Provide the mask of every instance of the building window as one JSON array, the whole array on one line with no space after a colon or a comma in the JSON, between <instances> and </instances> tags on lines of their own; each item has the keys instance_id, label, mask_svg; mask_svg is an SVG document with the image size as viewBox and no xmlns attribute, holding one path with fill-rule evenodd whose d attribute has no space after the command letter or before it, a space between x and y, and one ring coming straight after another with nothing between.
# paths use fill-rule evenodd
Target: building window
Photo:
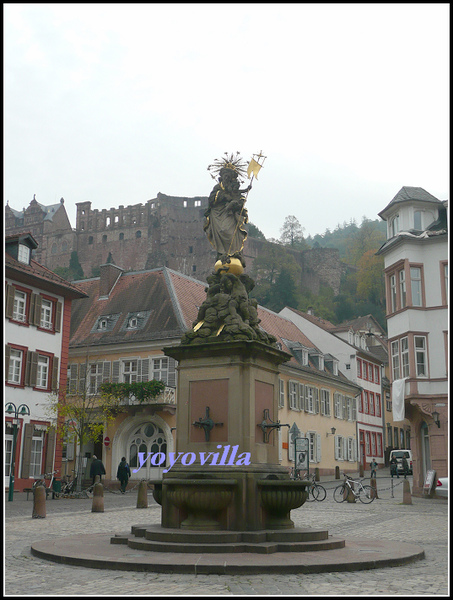
<instances>
[{"instance_id":1,"label":"building window","mask_svg":"<svg viewBox=\"0 0 453 600\"><path fill-rule=\"evenodd\" d=\"M405 277L405 273L404 269L403 269L399 271L399 278L400 296L400 300L401 308L404 308L406 305L406 288Z\"/></svg>"},{"instance_id":2,"label":"building window","mask_svg":"<svg viewBox=\"0 0 453 600\"><path fill-rule=\"evenodd\" d=\"M122 231L119 235L119 240L122 241L124 240L124 234Z\"/></svg>"},{"instance_id":3,"label":"building window","mask_svg":"<svg viewBox=\"0 0 453 600\"><path fill-rule=\"evenodd\" d=\"M380 367L376 366L374 368L374 377L375 383L379 384L380 382L380 373L379 368Z\"/></svg>"},{"instance_id":4,"label":"building window","mask_svg":"<svg viewBox=\"0 0 453 600\"><path fill-rule=\"evenodd\" d=\"M173 358L166 357L152 359L152 375L153 379L159 380L164 382L166 386L172 387L176 387L176 362Z\"/></svg>"},{"instance_id":5,"label":"building window","mask_svg":"<svg viewBox=\"0 0 453 600\"><path fill-rule=\"evenodd\" d=\"M14 298L13 315L13 319L20 322L27 322L27 303L28 295L21 291L16 289L15 292Z\"/></svg>"},{"instance_id":6,"label":"building window","mask_svg":"<svg viewBox=\"0 0 453 600\"><path fill-rule=\"evenodd\" d=\"M414 336L415 353L416 371L416 377L427 377L427 366L426 343L426 336Z\"/></svg>"},{"instance_id":7,"label":"building window","mask_svg":"<svg viewBox=\"0 0 453 600\"><path fill-rule=\"evenodd\" d=\"M189 254L192 254L193 252L193 246L189 246Z\"/></svg>"},{"instance_id":8,"label":"building window","mask_svg":"<svg viewBox=\"0 0 453 600\"><path fill-rule=\"evenodd\" d=\"M43 440L43 432L34 430L31 442L30 458L29 475L31 477L38 477L42 472L42 462Z\"/></svg>"},{"instance_id":9,"label":"building window","mask_svg":"<svg viewBox=\"0 0 453 600\"><path fill-rule=\"evenodd\" d=\"M94 240L93 241L93 236L89 236L88 240L88 244L91 245L92 245Z\"/></svg>"},{"instance_id":10,"label":"building window","mask_svg":"<svg viewBox=\"0 0 453 600\"><path fill-rule=\"evenodd\" d=\"M200 207L201 205L201 200L195 200L194 202L194 206L196 207Z\"/></svg>"},{"instance_id":11,"label":"building window","mask_svg":"<svg viewBox=\"0 0 453 600\"><path fill-rule=\"evenodd\" d=\"M374 394L373 392L369 392L369 413L370 415L374 415L375 414L374 401Z\"/></svg>"},{"instance_id":12,"label":"building window","mask_svg":"<svg viewBox=\"0 0 453 600\"><path fill-rule=\"evenodd\" d=\"M422 292L421 269L418 267L411 267L410 270L411 284L412 306L422 306Z\"/></svg>"},{"instance_id":13,"label":"building window","mask_svg":"<svg viewBox=\"0 0 453 600\"><path fill-rule=\"evenodd\" d=\"M400 339L401 353L401 370L403 378L409 376L409 349L408 336Z\"/></svg>"},{"instance_id":14,"label":"building window","mask_svg":"<svg viewBox=\"0 0 453 600\"><path fill-rule=\"evenodd\" d=\"M375 415L378 417L382 416L381 415L381 398L380 394L376 393L375 406Z\"/></svg>"},{"instance_id":15,"label":"building window","mask_svg":"<svg viewBox=\"0 0 453 600\"><path fill-rule=\"evenodd\" d=\"M390 221L389 226L389 231L390 237L393 237L397 235L399 231L399 215L395 215Z\"/></svg>"},{"instance_id":16,"label":"building window","mask_svg":"<svg viewBox=\"0 0 453 600\"><path fill-rule=\"evenodd\" d=\"M102 237L102 243L105 243L103 244L107 243L107 235L104 234Z\"/></svg>"},{"instance_id":17,"label":"building window","mask_svg":"<svg viewBox=\"0 0 453 600\"><path fill-rule=\"evenodd\" d=\"M414 212L414 229L420 231L422 230L422 211L418 210L417 210L415 211Z\"/></svg>"},{"instance_id":18,"label":"building window","mask_svg":"<svg viewBox=\"0 0 453 600\"><path fill-rule=\"evenodd\" d=\"M390 288L390 296L391 312L395 312L397 308L397 298L396 281L396 277L393 273L389 278Z\"/></svg>"},{"instance_id":19,"label":"building window","mask_svg":"<svg viewBox=\"0 0 453 600\"><path fill-rule=\"evenodd\" d=\"M123 360L123 381L126 383L133 383L137 381L137 360Z\"/></svg>"},{"instance_id":20,"label":"building window","mask_svg":"<svg viewBox=\"0 0 453 600\"><path fill-rule=\"evenodd\" d=\"M7 383L14 385L21 385L22 381L23 361L24 354L23 351L11 348L9 358L8 372L8 376Z\"/></svg>"},{"instance_id":21,"label":"building window","mask_svg":"<svg viewBox=\"0 0 453 600\"><path fill-rule=\"evenodd\" d=\"M38 354L36 387L42 389L49 389L49 367L50 361L49 356L39 355Z\"/></svg>"},{"instance_id":22,"label":"building window","mask_svg":"<svg viewBox=\"0 0 453 600\"><path fill-rule=\"evenodd\" d=\"M330 391L325 389L321 389L321 414L325 416L330 416L331 412L330 405Z\"/></svg>"},{"instance_id":23,"label":"building window","mask_svg":"<svg viewBox=\"0 0 453 600\"><path fill-rule=\"evenodd\" d=\"M23 244L19 244L18 249L18 261L23 263L25 264L29 264L30 260L30 248L27 246Z\"/></svg>"},{"instance_id":24,"label":"building window","mask_svg":"<svg viewBox=\"0 0 453 600\"><path fill-rule=\"evenodd\" d=\"M283 408L285 404L285 384L283 380L279 378L279 396L278 407Z\"/></svg>"},{"instance_id":25,"label":"building window","mask_svg":"<svg viewBox=\"0 0 453 600\"><path fill-rule=\"evenodd\" d=\"M101 331L107 330L108 326L108 319L104 318L103 318L99 320L99 321L97 329Z\"/></svg>"},{"instance_id":26,"label":"building window","mask_svg":"<svg viewBox=\"0 0 453 600\"><path fill-rule=\"evenodd\" d=\"M391 349L392 371L392 380L394 381L400 379L400 373L399 350L399 342L400 341L396 340L391 343Z\"/></svg>"},{"instance_id":27,"label":"building window","mask_svg":"<svg viewBox=\"0 0 453 600\"><path fill-rule=\"evenodd\" d=\"M47 329L52 329L53 327L52 317L53 311L53 302L49 300L43 298L41 302L41 312L40 327Z\"/></svg>"},{"instance_id":28,"label":"building window","mask_svg":"<svg viewBox=\"0 0 453 600\"><path fill-rule=\"evenodd\" d=\"M357 359L357 376L358 378L362 378L362 363L361 359Z\"/></svg>"},{"instance_id":29,"label":"building window","mask_svg":"<svg viewBox=\"0 0 453 600\"><path fill-rule=\"evenodd\" d=\"M387 438L388 446L391 447L393 446L392 437L392 428L388 423L387 428Z\"/></svg>"},{"instance_id":30,"label":"building window","mask_svg":"<svg viewBox=\"0 0 453 600\"><path fill-rule=\"evenodd\" d=\"M289 380L288 385L288 396L289 408L295 410L303 410L304 406L304 386L298 382Z\"/></svg>"},{"instance_id":31,"label":"building window","mask_svg":"<svg viewBox=\"0 0 453 600\"><path fill-rule=\"evenodd\" d=\"M141 231L139 230L137 231L136 232L135 236L138 240L138 238L141 238Z\"/></svg>"}]
</instances>

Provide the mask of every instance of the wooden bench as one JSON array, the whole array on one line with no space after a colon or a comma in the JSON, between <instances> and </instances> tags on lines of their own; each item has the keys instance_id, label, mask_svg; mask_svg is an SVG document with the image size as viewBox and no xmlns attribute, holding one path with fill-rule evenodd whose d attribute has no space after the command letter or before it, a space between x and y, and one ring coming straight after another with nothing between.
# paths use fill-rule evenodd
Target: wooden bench
<instances>
[{"instance_id":1,"label":"wooden bench","mask_svg":"<svg viewBox=\"0 0 453 600\"><path fill-rule=\"evenodd\" d=\"M27 493L27 497L26 500L28 501L30 492L31 493L33 493L33 488L24 488L23 491ZM47 499L49 495L54 493L54 490L46 487L46 499ZM54 497L52 494L52 498Z\"/></svg>"}]
</instances>

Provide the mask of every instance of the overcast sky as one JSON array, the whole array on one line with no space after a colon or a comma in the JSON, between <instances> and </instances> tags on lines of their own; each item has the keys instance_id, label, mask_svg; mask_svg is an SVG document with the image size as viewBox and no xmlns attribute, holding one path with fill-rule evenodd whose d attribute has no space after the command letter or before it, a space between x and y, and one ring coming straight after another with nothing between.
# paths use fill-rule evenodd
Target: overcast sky
<instances>
[{"instance_id":1,"label":"overcast sky","mask_svg":"<svg viewBox=\"0 0 453 600\"><path fill-rule=\"evenodd\" d=\"M267 158L247 201L250 220L268 237L278 238L286 215L295 215L310 236L351 220L374 219L403 186L420 186L441 200L449 198L449 3L392 4L4 4L4 198L16 211L28 206L34 194L42 205L56 204L64 196L67 213L75 228L75 203L89 201L98 209L143 203L161 193L177 196L208 196L214 184L206 167L226 152L239 152L247 162L260 149Z\"/></svg>"}]
</instances>

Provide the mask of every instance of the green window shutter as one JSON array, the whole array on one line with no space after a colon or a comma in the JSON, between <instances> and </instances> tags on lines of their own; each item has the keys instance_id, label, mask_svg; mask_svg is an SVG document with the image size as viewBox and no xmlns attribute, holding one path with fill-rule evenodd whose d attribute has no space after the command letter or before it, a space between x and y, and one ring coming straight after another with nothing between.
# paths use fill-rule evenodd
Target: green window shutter
<instances>
[{"instance_id":1,"label":"green window shutter","mask_svg":"<svg viewBox=\"0 0 453 600\"><path fill-rule=\"evenodd\" d=\"M42 296L38 294L31 294L30 317L30 323L36 326L41 326L41 322L42 300Z\"/></svg>"},{"instance_id":2,"label":"green window shutter","mask_svg":"<svg viewBox=\"0 0 453 600\"><path fill-rule=\"evenodd\" d=\"M24 436L22 456L22 461L20 477L24 478L28 478L30 470L30 463L31 445L34 428L33 424L27 423L24 427Z\"/></svg>"},{"instance_id":3,"label":"green window shutter","mask_svg":"<svg viewBox=\"0 0 453 600\"><path fill-rule=\"evenodd\" d=\"M55 319L54 328L56 332L60 332L61 330L62 309L62 305L61 301L56 303L55 315Z\"/></svg>"},{"instance_id":4,"label":"green window shutter","mask_svg":"<svg viewBox=\"0 0 453 600\"><path fill-rule=\"evenodd\" d=\"M59 358L55 356L53 357L52 366L52 375L51 388L53 392L56 392L58 387L59 359Z\"/></svg>"},{"instance_id":5,"label":"green window shutter","mask_svg":"<svg viewBox=\"0 0 453 600\"><path fill-rule=\"evenodd\" d=\"M13 285L7 284L6 289L5 312L6 319L7 318L12 318L13 316L14 300L15 293L15 289Z\"/></svg>"},{"instance_id":6,"label":"green window shutter","mask_svg":"<svg viewBox=\"0 0 453 600\"><path fill-rule=\"evenodd\" d=\"M53 471L55 445L56 433L54 429L50 429L47 433L47 444L45 456L45 473L49 473Z\"/></svg>"},{"instance_id":7,"label":"green window shutter","mask_svg":"<svg viewBox=\"0 0 453 600\"><path fill-rule=\"evenodd\" d=\"M25 385L32 387L36 386L37 378L38 352L28 351L27 354L25 376Z\"/></svg>"}]
</instances>

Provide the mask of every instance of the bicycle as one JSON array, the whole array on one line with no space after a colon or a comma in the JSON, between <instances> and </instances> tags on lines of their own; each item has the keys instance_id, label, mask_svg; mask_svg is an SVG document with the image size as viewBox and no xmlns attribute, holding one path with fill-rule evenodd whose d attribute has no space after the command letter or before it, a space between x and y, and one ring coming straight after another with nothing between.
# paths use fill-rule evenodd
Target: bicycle
<instances>
[{"instance_id":1,"label":"bicycle","mask_svg":"<svg viewBox=\"0 0 453 600\"><path fill-rule=\"evenodd\" d=\"M316 482L314 472L310 477L308 472L306 472L303 478L312 482L309 488L309 494L307 500L308 502L317 501L321 502L325 499L327 494L326 490L323 486Z\"/></svg>"},{"instance_id":2,"label":"bicycle","mask_svg":"<svg viewBox=\"0 0 453 600\"><path fill-rule=\"evenodd\" d=\"M344 502L347 498L350 489L355 498L358 498L363 503L367 504L372 503L376 496L376 492L374 488L368 485L363 485L362 480L355 480L344 473L343 472L344 481L341 485L335 488L333 496L335 501L339 503Z\"/></svg>"}]
</instances>

